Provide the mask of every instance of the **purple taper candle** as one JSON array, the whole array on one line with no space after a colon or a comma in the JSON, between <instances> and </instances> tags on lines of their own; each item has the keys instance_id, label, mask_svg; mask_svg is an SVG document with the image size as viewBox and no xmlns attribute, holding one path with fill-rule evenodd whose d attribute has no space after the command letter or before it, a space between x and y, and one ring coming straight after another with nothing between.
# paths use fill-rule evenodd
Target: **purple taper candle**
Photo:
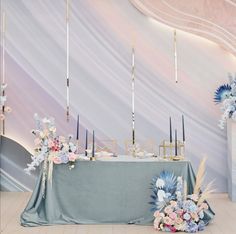
<instances>
[{"instance_id":1,"label":"purple taper candle","mask_svg":"<svg viewBox=\"0 0 236 234\"><path fill-rule=\"evenodd\" d=\"M171 117L169 118L170 130L170 143L172 143L172 124Z\"/></svg>"},{"instance_id":2,"label":"purple taper candle","mask_svg":"<svg viewBox=\"0 0 236 234\"><path fill-rule=\"evenodd\" d=\"M94 149L95 136L94 129L93 131L93 136L92 149L92 157L96 156L95 155L95 147Z\"/></svg>"},{"instance_id":3,"label":"purple taper candle","mask_svg":"<svg viewBox=\"0 0 236 234\"><path fill-rule=\"evenodd\" d=\"M77 117L77 129L76 136L76 140L79 140L79 114Z\"/></svg>"},{"instance_id":4,"label":"purple taper candle","mask_svg":"<svg viewBox=\"0 0 236 234\"><path fill-rule=\"evenodd\" d=\"M177 143L177 130L175 128L175 156L179 155L178 154L178 151L177 146L178 148Z\"/></svg>"},{"instance_id":5,"label":"purple taper candle","mask_svg":"<svg viewBox=\"0 0 236 234\"><path fill-rule=\"evenodd\" d=\"M85 145L85 156L87 156L88 140L88 131L86 128L86 132Z\"/></svg>"},{"instance_id":6,"label":"purple taper candle","mask_svg":"<svg viewBox=\"0 0 236 234\"><path fill-rule=\"evenodd\" d=\"M185 142L185 130L184 119L184 115L182 115L182 126L183 138L183 142Z\"/></svg>"}]
</instances>

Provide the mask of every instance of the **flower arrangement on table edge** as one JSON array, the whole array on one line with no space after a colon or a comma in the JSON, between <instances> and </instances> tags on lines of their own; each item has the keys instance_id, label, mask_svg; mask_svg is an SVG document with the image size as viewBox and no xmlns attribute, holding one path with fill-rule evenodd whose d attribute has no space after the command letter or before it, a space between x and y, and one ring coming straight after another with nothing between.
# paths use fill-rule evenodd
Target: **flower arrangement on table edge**
<instances>
[{"instance_id":1,"label":"flower arrangement on table edge","mask_svg":"<svg viewBox=\"0 0 236 234\"><path fill-rule=\"evenodd\" d=\"M73 138L71 134L67 138L63 136L59 136L56 134L56 130L54 118L41 118L35 113L34 117L36 125L36 128L31 131L36 137L34 141L35 146L34 150L34 154L35 155L31 156L32 162L29 164L27 164L27 168L24 169L27 174L28 174L43 162L46 170L48 163L61 164L65 164L69 163L69 169L74 168L76 159L77 159L76 153L77 149L76 145L72 141ZM48 171L49 176L53 171ZM51 167L52 169L52 164Z\"/></svg>"},{"instance_id":2,"label":"flower arrangement on table edge","mask_svg":"<svg viewBox=\"0 0 236 234\"><path fill-rule=\"evenodd\" d=\"M201 192L200 188L203 181L204 174L205 168L205 159L203 159L199 167L196 179L196 183L194 189L193 194L187 196L186 185L182 177L177 177L171 172L165 171L161 172L159 177L155 176L151 184L153 193L151 196L152 200L150 203L152 205L152 209L151 209L154 213L154 228L159 231L176 232L182 231L191 233L204 230L205 226L209 223L209 216L206 214L211 211L206 201L206 200L213 191L212 186L212 182L207 185L204 191Z\"/></svg>"},{"instance_id":3,"label":"flower arrangement on table edge","mask_svg":"<svg viewBox=\"0 0 236 234\"><path fill-rule=\"evenodd\" d=\"M219 121L219 127L223 130L227 119L231 118L232 119L235 121L236 121L236 73L234 79L230 73L229 75L229 83L227 84L222 85L216 89L215 94L214 100L216 104L222 103L222 105L221 109L223 113L220 120Z\"/></svg>"},{"instance_id":4,"label":"flower arrangement on table edge","mask_svg":"<svg viewBox=\"0 0 236 234\"><path fill-rule=\"evenodd\" d=\"M11 107L7 106L5 106L5 102L7 101L7 96L5 94L5 90L7 86L7 84L6 83L2 83L0 86L0 109L1 107L0 119L1 121L5 120L5 113L10 113L12 111Z\"/></svg>"}]
</instances>

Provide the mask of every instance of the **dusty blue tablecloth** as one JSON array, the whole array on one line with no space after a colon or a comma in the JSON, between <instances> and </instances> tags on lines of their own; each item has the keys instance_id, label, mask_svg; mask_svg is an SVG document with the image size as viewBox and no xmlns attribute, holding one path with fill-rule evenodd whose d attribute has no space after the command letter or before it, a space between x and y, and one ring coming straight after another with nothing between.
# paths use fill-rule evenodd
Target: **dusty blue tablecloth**
<instances>
[{"instance_id":1,"label":"dusty blue tablecloth","mask_svg":"<svg viewBox=\"0 0 236 234\"><path fill-rule=\"evenodd\" d=\"M55 165L53 171L53 177L52 184L47 182L45 199L42 197L41 184L42 172L39 177L35 188L27 206L21 216L21 224L24 226L31 226L61 224L82 224L115 223L124 223L147 224L153 220L153 212L150 212L150 204L149 204L151 192L150 185L153 176L158 175L164 170L172 171L178 176L183 176L187 181L188 189L188 193L192 193L195 180L195 176L190 161L166 162L167 161L146 162L115 162L97 161L93 162L87 161L78 161L74 169L69 170L67 165ZM210 211L209 220L214 215Z\"/></svg>"}]
</instances>

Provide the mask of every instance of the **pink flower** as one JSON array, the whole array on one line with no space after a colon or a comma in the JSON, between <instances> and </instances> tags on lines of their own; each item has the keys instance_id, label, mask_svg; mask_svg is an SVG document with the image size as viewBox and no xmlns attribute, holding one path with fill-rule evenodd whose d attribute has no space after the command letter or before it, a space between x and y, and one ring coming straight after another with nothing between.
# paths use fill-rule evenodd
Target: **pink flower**
<instances>
[{"instance_id":1,"label":"pink flower","mask_svg":"<svg viewBox=\"0 0 236 234\"><path fill-rule=\"evenodd\" d=\"M176 232L178 230L173 226L168 226L171 232Z\"/></svg>"},{"instance_id":2,"label":"pink flower","mask_svg":"<svg viewBox=\"0 0 236 234\"><path fill-rule=\"evenodd\" d=\"M173 225L173 221L168 217L164 217L163 220L165 224L169 225Z\"/></svg>"},{"instance_id":3,"label":"pink flower","mask_svg":"<svg viewBox=\"0 0 236 234\"><path fill-rule=\"evenodd\" d=\"M77 158L77 156L73 153L69 153L69 161L70 161L74 162Z\"/></svg>"},{"instance_id":4,"label":"pink flower","mask_svg":"<svg viewBox=\"0 0 236 234\"><path fill-rule=\"evenodd\" d=\"M61 164L62 163L60 158L58 157L53 157L52 160L55 164Z\"/></svg>"},{"instance_id":5,"label":"pink flower","mask_svg":"<svg viewBox=\"0 0 236 234\"><path fill-rule=\"evenodd\" d=\"M200 207L201 208L205 210L206 209L208 209L208 205L206 203L202 203Z\"/></svg>"},{"instance_id":6,"label":"pink flower","mask_svg":"<svg viewBox=\"0 0 236 234\"><path fill-rule=\"evenodd\" d=\"M181 216L183 213L183 209L180 209L176 211L177 214Z\"/></svg>"},{"instance_id":7,"label":"pink flower","mask_svg":"<svg viewBox=\"0 0 236 234\"><path fill-rule=\"evenodd\" d=\"M170 206L167 206L164 210L164 212L168 214L174 211L173 210Z\"/></svg>"},{"instance_id":8,"label":"pink flower","mask_svg":"<svg viewBox=\"0 0 236 234\"><path fill-rule=\"evenodd\" d=\"M177 206L177 202L175 201L170 201L171 208L172 207L176 207Z\"/></svg>"},{"instance_id":9,"label":"pink flower","mask_svg":"<svg viewBox=\"0 0 236 234\"><path fill-rule=\"evenodd\" d=\"M173 220L175 220L177 218L177 214L173 212L169 214L169 217Z\"/></svg>"},{"instance_id":10,"label":"pink flower","mask_svg":"<svg viewBox=\"0 0 236 234\"><path fill-rule=\"evenodd\" d=\"M174 221L178 224L181 224L183 221L183 219L179 218L178 218Z\"/></svg>"},{"instance_id":11,"label":"pink flower","mask_svg":"<svg viewBox=\"0 0 236 234\"><path fill-rule=\"evenodd\" d=\"M199 221L199 217L197 213L196 212L192 212L194 213L191 213L191 217L197 222Z\"/></svg>"},{"instance_id":12,"label":"pink flower","mask_svg":"<svg viewBox=\"0 0 236 234\"><path fill-rule=\"evenodd\" d=\"M156 218L154 221L154 228L158 230L159 228L160 221L161 219L160 218Z\"/></svg>"}]
</instances>

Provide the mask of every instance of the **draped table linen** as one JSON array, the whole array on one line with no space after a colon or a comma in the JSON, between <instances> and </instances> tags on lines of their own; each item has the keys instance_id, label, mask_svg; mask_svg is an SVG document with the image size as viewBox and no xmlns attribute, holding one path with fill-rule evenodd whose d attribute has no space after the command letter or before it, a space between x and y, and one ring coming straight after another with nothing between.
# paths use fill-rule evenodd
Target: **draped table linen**
<instances>
[{"instance_id":1,"label":"draped table linen","mask_svg":"<svg viewBox=\"0 0 236 234\"><path fill-rule=\"evenodd\" d=\"M67 165L63 164L59 165L54 165L52 182L47 181L45 195L44 199L42 195L42 188L41 184L42 178L42 172L41 172L32 195L25 209L21 215L20 221L22 226L56 225L54 224L91 224L114 223L124 224L125 223L149 225L153 220L153 212L150 211L151 205L148 203L151 201L150 196L152 192L150 188L150 184L153 177L160 174L164 170L174 172L176 176L183 176L187 183L188 194L192 194L195 181L195 177L190 161L179 161L175 162L167 161L159 161L156 159L129 159L126 155L112 160L94 161L77 161L74 169L69 170ZM210 210L205 216L209 221L212 218L214 213Z\"/></svg>"}]
</instances>

